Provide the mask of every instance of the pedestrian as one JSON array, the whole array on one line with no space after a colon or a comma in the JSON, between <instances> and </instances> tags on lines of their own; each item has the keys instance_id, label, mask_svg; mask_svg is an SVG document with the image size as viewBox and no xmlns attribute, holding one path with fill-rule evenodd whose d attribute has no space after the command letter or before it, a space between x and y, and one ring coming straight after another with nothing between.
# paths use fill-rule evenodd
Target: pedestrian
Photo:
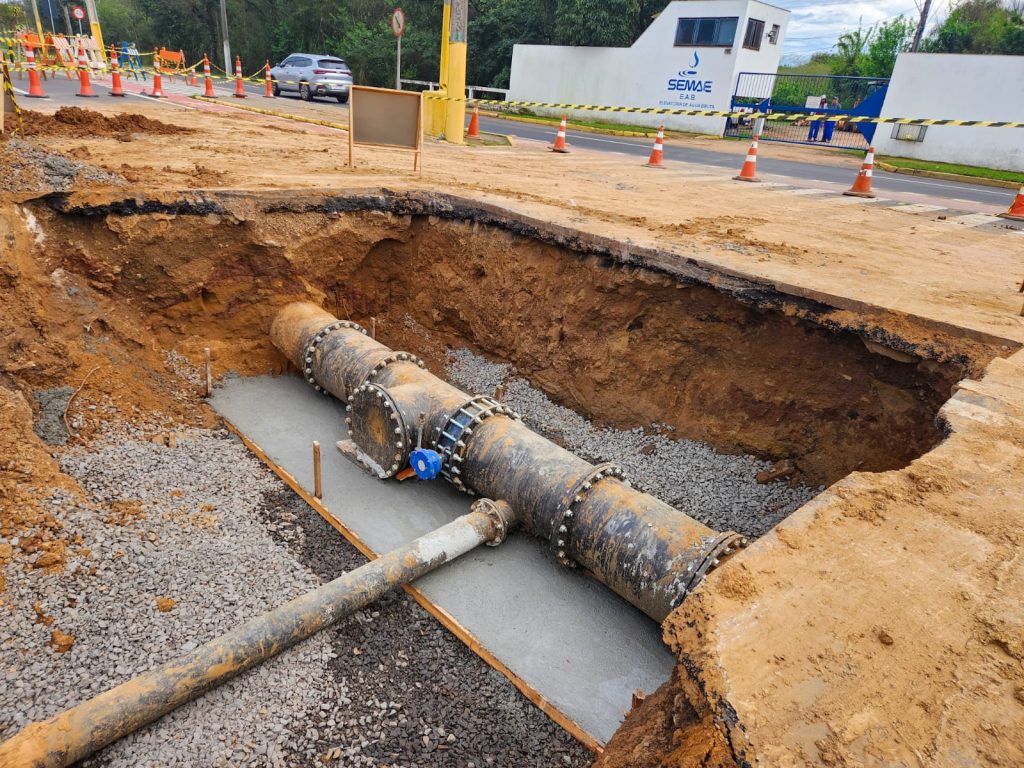
<instances>
[{"instance_id":1,"label":"pedestrian","mask_svg":"<svg viewBox=\"0 0 1024 768\"><path fill-rule=\"evenodd\" d=\"M810 124L808 135L808 142L817 142L819 133L822 127L822 121L818 120L812 120ZM821 97L819 104L819 110L824 110L828 102L827 95L823 94Z\"/></svg>"},{"instance_id":2,"label":"pedestrian","mask_svg":"<svg viewBox=\"0 0 1024 768\"><path fill-rule=\"evenodd\" d=\"M837 121L831 120L825 122L823 134L822 142L831 142ZM836 114L840 113L842 108L838 96L834 96L829 105L829 112Z\"/></svg>"}]
</instances>

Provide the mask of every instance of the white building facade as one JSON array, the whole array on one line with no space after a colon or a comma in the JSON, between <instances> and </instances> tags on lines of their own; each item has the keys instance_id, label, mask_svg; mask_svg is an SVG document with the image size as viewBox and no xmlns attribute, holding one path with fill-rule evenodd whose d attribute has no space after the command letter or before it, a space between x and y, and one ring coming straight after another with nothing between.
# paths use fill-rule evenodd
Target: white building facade
<instances>
[{"instance_id":1,"label":"white building facade","mask_svg":"<svg viewBox=\"0 0 1024 768\"><path fill-rule=\"evenodd\" d=\"M898 57L881 113L885 117L935 118L1024 122L1024 56L904 53ZM879 154L1024 172L1024 128L984 128L929 126L923 129L911 126L891 126L882 124L876 131L874 145Z\"/></svg>"},{"instance_id":2,"label":"white building facade","mask_svg":"<svg viewBox=\"0 0 1024 768\"><path fill-rule=\"evenodd\" d=\"M669 4L630 48L517 45L513 48L509 100L608 106L728 110L740 72L776 73L790 12L757 0L677 0ZM663 123L671 129L719 135L724 131L725 118L650 115L569 110L572 117L654 126ZM562 110L539 110L555 114Z\"/></svg>"}]
</instances>

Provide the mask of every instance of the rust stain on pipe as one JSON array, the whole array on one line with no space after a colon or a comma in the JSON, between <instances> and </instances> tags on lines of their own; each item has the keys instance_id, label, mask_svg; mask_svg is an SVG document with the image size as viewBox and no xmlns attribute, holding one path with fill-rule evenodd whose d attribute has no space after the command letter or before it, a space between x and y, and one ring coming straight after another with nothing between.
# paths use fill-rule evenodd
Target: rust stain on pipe
<instances>
[{"instance_id":1,"label":"rust stain on pipe","mask_svg":"<svg viewBox=\"0 0 1024 768\"><path fill-rule=\"evenodd\" d=\"M31 724L0 746L0 768L53 768L71 765L125 735L149 723L225 681L275 655L368 604L394 588L404 585L486 542L499 541L514 521L509 505L482 499L464 516L271 611L214 640L162 668L119 685L44 722Z\"/></svg>"}]
</instances>

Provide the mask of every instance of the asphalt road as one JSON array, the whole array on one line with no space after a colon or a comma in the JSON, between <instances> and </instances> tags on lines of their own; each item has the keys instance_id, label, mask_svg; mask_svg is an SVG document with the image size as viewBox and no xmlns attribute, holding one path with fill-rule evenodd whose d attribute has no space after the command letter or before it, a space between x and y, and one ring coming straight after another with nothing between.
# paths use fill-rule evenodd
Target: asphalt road
<instances>
[{"instance_id":1,"label":"asphalt road","mask_svg":"<svg viewBox=\"0 0 1024 768\"><path fill-rule=\"evenodd\" d=\"M1015 191L1008 189L887 173L876 168L873 174L873 188L879 195L888 197L923 196L935 200L941 200L952 209L958 207L999 212L1007 209L1014 198ZM772 159L769 142L762 142L758 158L758 173L806 183L810 186L831 185L849 186L853 181L849 169L808 162ZM609 136L575 131L567 130L567 140L571 146L598 151L614 151L641 158L648 158L653 142L649 139ZM717 166L738 171L744 159L735 154L669 143L664 148L665 160ZM509 134L521 138L552 143L556 127L481 117L481 130Z\"/></svg>"},{"instance_id":2,"label":"asphalt road","mask_svg":"<svg viewBox=\"0 0 1024 768\"><path fill-rule=\"evenodd\" d=\"M894 174L875 169L872 188L881 196L904 201L943 205L950 208L983 213L999 213L1008 209L1016 193L1011 189ZM764 142L758 158L758 175L801 186L845 190L852 182L850 170L813 162L773 159L771 155L770 143ZM570 146L593 151L618 153L640 158L649 157L652 143L650 139L611 136L574 131L570 127L566 136ZM700 164L738 171L743 156L669 142L665 147L665 160ZM518 139L551 144L556 127L481 116L481 130L512 135ZM49 104L86 106L90 100L76 97L78 81L59 77L44 82ZM325 118L347 123L347 107L331 99L317 99ZM252 104L287 111L289 103L298 103L297 97L289 95L273 102L261 100ZM165 80L164 92L184 95L195 93L196 89ZM139 90L144 84L125 77L125 88L130 94L128 99L145 97L130 92ZM262 96L262 84L246 83L246 91L253 97ZM94 90L105 100L109 87L105 80L94 83ZM226 96L233 92L233 85L218 81L216 87L219 95ZM27 89L27 82L15 80L16 89ZM30 109L34 101L22 98L20 102ZM150 100L155 103L174 108L168 101Z\"/></svg>"}]
</instances>

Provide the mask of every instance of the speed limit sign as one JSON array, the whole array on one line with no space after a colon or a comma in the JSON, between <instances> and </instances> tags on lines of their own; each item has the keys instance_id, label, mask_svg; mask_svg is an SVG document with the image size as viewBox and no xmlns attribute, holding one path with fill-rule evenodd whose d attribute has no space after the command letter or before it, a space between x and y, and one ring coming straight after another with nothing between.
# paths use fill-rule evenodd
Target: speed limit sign
<instances>
[{"instance_id":1,"label":"speed limit sign","mask_svg":"<svg viewBox=\"0 0 1024 768\"><path fill-rule=\"evenodd\" d=\"M83 8L79 6L72 7L72 15L75 19L80 21L85 19L85 12Z\"/></svg>"},{"instance_id":2,"label":"speed limit sign","mask_svg":"<svg viewBox=\"0 0 1024 768\"><path fill-rule=\"evenodd\" d=\"M399 38L403 36L405 24L405 18L403 10L399 7L394 10L391 20L391 25L394 35Z\"/></svg>"}]
</instances>

